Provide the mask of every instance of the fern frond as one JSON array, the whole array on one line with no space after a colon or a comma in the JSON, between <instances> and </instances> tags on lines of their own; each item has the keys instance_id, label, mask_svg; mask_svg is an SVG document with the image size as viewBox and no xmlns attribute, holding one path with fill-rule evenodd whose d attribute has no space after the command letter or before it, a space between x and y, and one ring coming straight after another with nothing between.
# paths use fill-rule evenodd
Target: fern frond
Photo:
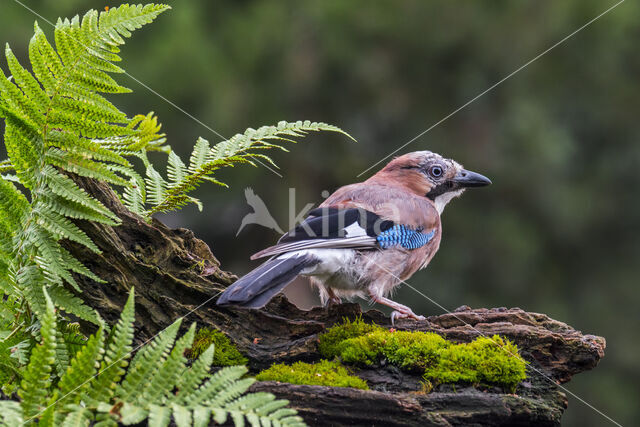
<instances>
[{"instance_id":1,"label":"fern frond","mask_svg":"<svg viewBox=\"0 0 640 427\"><path fill-rule=\"evenodd\" d=\"M36 315L41 316L46 312L46 300L42 289L46 282L42 271L36 266L36 265L30 264L22 267L14 274L13 283L15 287L19 290L19 295L25 299L31 309Z\"/></svg>"},{"instance_id":2,"label":"fern frond","mask_svg":"<svg viewBox=\"0 0 640 427\"><path fill-rule=\"evenodd\" d=\"M10 112L5 112L7 115L4 142L8 154L17 176L20 178L20 182L26 187L30 189L35 185L36 177L33 171L37 169L44 152L44 145L41 138L33 128L30 128L26 122L15 119ZM0 83L2 80L2 76L0 76ZM0 97L2 93L0 90Z\"/></svg>"},{"instance_id":3,"label":"fern frond","mask_svg":"<svg viewBox=\"0 0 640 427\"><path fill-rule=\"evenodd\" d=\"M192 174L197 172L202 166L205 162L209 153L210 149L210 145L208 141L200 137L197 141L190 157L190 161L188 171Z\"/></svg>"},{"instance_id":4,"label":"fern frond","mask_svg":"<svg viewBox=\"0 0 640 427\"><path fill-rule=\"evenodd\" d=\"M130 403L125 401L122 406L119 410L119 416L120 414L119 422L126 425L135 425L139 424L143 421L148 417L149 413L146 409Z\"/></svg>"},{"instance_id":5,"label":"fern frond","mask_svg":"<svg viewBox=\"0 0 640 427\"><path fill-rule=\"evenodd\" d=\"M169 188L177 185L184 180L187 174L187 169L185 164L175 152L171 151L168 158L167 175L169 179Z\"/></svg>"},{"instance_id":6,"label":"fern frond","mask_svg":"<svg viewBox=\"0 0 640 427\"><path fill-rule=\"evenodd\" d=\"M119 224L119 218L108 209L100 202L87 194L84 190L80 188L69 178L61 174L52 167L47 165L42 169L42 178L48 185L48 189L55 194L67 200L80 205L92 211L99 216L104 217L104 220L112 220ZM85 220L90 218L81 218Z\"/></svg>"},{"instance_id":7,"label":"fern frond","mask_svg":"<svg viewBox=\"0 0 640 427\"><path fill-rule=\"evenodd\" d=\"M213 398L217 397L219 392L225 392L230 386L234 384L247 372L247 368L243 366L232 366L223 368L210 377L198 390L183 397L182 401L187 406L195 406L204 402L208 402ZM249 388L250 384L245 387ZM234 389L235 394L236 389Z\"/></svg>"},{"instance_id":8,"label":"fern frond","mask_svg":"<svg viewBox=\"0 0 640 427\"><path fill-rule=\"evenodd\" d=\"M59 321L58 327L62 333L64 343L68 350L70 357L72 358L87 344L87 338L80 330L80 324L76 322L70 323L67 321Z\"/></svg>"},{"instance_id":9,"label":"fern frond","mask_svg":"<svg viewBox=\"0 0 640 427\"><path fill-rule=\"evenodd\" d=\"M0 165L0 171L15 171L15 177L2 178L0 188L0 218L5 212L10 220L0 219L0 278L6 276L10 270L22 271L26 264L35 262L43 273L36 287L20 286L26 299L39 305L32 310L39 316L43 311L39 289L42 285L59 287L49 289L52 298L66 310L85 319L96 319L92 311L82 307L79 300L61 287L65 282L76 287L72 272L98 278L60 246L58 240L65 238L76 242L95 252L99 249L70 219L81 219L115 225L120 220L101 203L81 189L61 171L128 187L130 175L135 174L130 163L116 150L92 140L119 139L127 141L128 146L139 144L160 149L163 135L158 135L159 126L152 114L131 120L100 94L128 92L108 74L123 72L113 61L119 61L118 48L133 31L152 21L169 7L164 5L124 5L101 13L93 10L86 13L83 18L60 19L54 27L55 49L36 23L29 45L30 71L21 65L7 44L5 52L11 79L0 69L0 115L6 122L4 141L10 159ZM6 184L9 178L19 181L29 192L31 208L20 215L18 211L25 208L14 188Z\"/></svg>"},{"instance_id":10,"label":"fern frond","mask_svg":"<svg viewBox=\"0 0 640 427\"><path fill-rule=\"evenodd\" d=\"M101 253L100 250L86 234L86 233L64 216L59 214L49 206L42 204L38 204L33 212L36 224L50 232L57 241L64 238L77 242L85 246L94 253Z\"/></svg>"},{"instance_id":11,"label":"fern frond","mask_svg":"<svg viewBox=\"0 0 640 427\"><path fill-rule=\"evenodd\" d=\"M53 304L51 300L43 288L46 309L41 318L41 327L40 332L42 339L32 352L29 364L25 371L21 387L18 393L22 400L23 418L30 418L36 415L40 412L42 404L47 401L47 397L51 380L51 374L55 359L56 353L56 332L55 313Z\"/></svg>"},{"instance_id":12,"label":"fern frond","mask_svg":"<svg viewBox=\"0 0 640 427\"><path fill-rule=\"evenodd\" d=\"M146 189L147 201L153 204L160 204L164 199L167 188L167 184L163 177L156 171L152 165L147 167L146 176L147 174L146 183Z\"/></svg>"},{"instance_id":13,"label":"fern frond","mask_svg":"<svg viewBox=\"0 0 640 427\"><path fill-rule=\"evenodd\" d=\"M172 399L173 400L181 404L186 404L191 397L193 392L197 390L202 383L209 375L209 371L213 361L215 348L212 344L200 355L177 383L178 391Z\"/></svg>"},{"instance_id":14,"label":"fern frond","mask_svg":"<svg viewBox=\"0 0 640 427\"><path fill-rule=\"evenodd\" d=\"M87 277L98 283L107 283L96 275L79 261L74 257L64 248L60 246L60 253L64 264L68 270L73 272ZM74 287L77 292L81 292L81 289Z\"/></svg>"},{"instance_id":15,"label":"fern frond","mask_svg":"<svg viewBox=\"0 0 640 427\"><path fill-rule=\"evenodd\" d=\"M63 264L59 248L60 247L56 240L46 229L36 226L32 226L28 231L27 242L37 249L37 254L34 258L35 262L41 270L46 278L53 283L62 284L64 277L72 281L73 280Z\"/></svg>"},{"instance_id":16,"label":"fern frond","mask_svg":"<svg viewBox=\"0 0 640 427\"><path fill-rule=\"evenodd\" d=\"M170 407L151 404L149 407L149 412L148 425L158 427L164 427L168 426L171 420L171 415L172 411ZM209 421L207 418L207 422Z\"/></svg>"},{"instance_id":17,"label":"fern frond","mask_svg":"<svg viewBox=\"0 0 640 427\"><path fill-rule=\"evenodd\" d=\"M78 175L122 186L128 186L128 181L113 173L109 166L86 158L84 156L73 153L63 151L56 148L50 148L45 155L45 161L50 164L68 172Z\"/></svg>"},{"instance_id":18,"label":"fern frond","mask_svg":"<svg viewBox=\"0 0 640 427\"><path fill-rule=\"evenodd\" d=\"M2 400L0 403L0 424L7 427L12 426L16 426L24 424L22 413L22 409L20 403L15 401L7 400Z\"/></svg>"},{"instance_id":19,"label":"fern frond","mask_svg":"<svg viewBox=\"0 0 640 427\"><path fill-rule=\"evenodd\" d=\"M72 411L68 413L63 422L61 427L89 427L93 419L92 412L88 409L78 405L75 405Z\"/></svg>"},{"instance_id":20,"label":"fern frond","mask_svg":"<svg viewBox=\"0 0 640 427\"><path fill-rule=\"evenodd\" d=\"M5 227L12 234L21 229L31 210L29 202L22 192L19 191L14 184L4 179L0 179L0 227Z\"/></svg>"},{"instance_id":21,"label":"fern frond","mask_svg":"<svg viewBox=\"0 0 640 427\"><path fill-rule=\"evenodd\" d=\"M142 347L127 368L126 377L122 378L131 349L133 323L134 319L133 290L113 331L105 352L105 325L101 320L98 330L66 365L68 354L59 352L67 348L62 334L57 331L53 304L46 290L41 288L46 308L42 316L41 341L34 349L19 392L22 403L7 404L7 413L0 416L6 419L27 419L46 426L67 425L97 426L136 425L147 420L149 425L166 426L172 421L178 426L207 426L211 419L222 424L230 417L236 425L241 426L247 422L253 426L304 426L294 410L285 408L287 401L277 399L270 393L245 393L255 379L243 378L248 368L241 366L224 368L212 376L207 375L213 359L213 346L209 347L191 367L187 367L184 351L192 345L195 333L195 323L173 344L180 326L180 320L162 332L150 343ZM51 387L55 363L65 365L57 386ZM56 351L61 357L55 361ZM6 406L0 402L0 410Z\"/></svg>"},{"instance_id":22,"label":"fern frond","mask_svg":"<svg viewBox=\"0 0 640 427\"><path fill-rule=\"evenodd\" d=\"M196 323L194 322L186 333L179 339L173 347L169 356L155 374L148 387L137 397L136 401L146 404L157 403L162 403L160 398L166 398L169 400L176 395L173 392L177 382L186 370L187 359L184 355L186 349L191 347L195 334Z\"/></svg>"},{"instance_id":23,"label":"fern frond","mask_svg":"<svg viewBox=\"0 0 640 427\"><path fill-rule=\"evenodd\" d=\"M193 427L208 427L211 417L212 409L204 406L198 406L193 409Z\"/></svg>"},{"instance_id":24,"label":"fern frond","mask_svg":"<svg viewBox=\"0 0 640 427\"><path fill-rule=\"evenodd\" d=\"M173 413L173 417L177 427L188 427L192 425L192 415L189 409L179 405L173 404L171 406Z\"/></svg>"},{"instance_id":25,"label":"fern frond","mask_svg":"<svg viewBox=\"0 0 640 427\"><path fill-rule=\"evenodd\" d=\"M328 131L337 132L350 136L336 126L318 122L302 121L291 123L282 121L275 126L264 126L257 129L250 128L226 141L221 142L210 148L209 142L202 138L198 139L191 154L188 169L184 171L184 164L176 154L170 154L168 170L169 184L152 168L147 168L147 189L149 193L149 185L153 183L155 192L147 201L153 206L147 214L171 211L190 203L197 202L187 194L194 190L204 181L209 181L219 185L227 186L211 176L216 170L245 163L255 165L254 161L264 161L277 167L270 157L255 151L259 150L277 148L287 151L280 143L284 142L295 142L294 138L300 138L312 131Z\"/></svg>"},{"instance_id":26,"label":"fern frond","mask_svg":"<svg viewBox=\"0 0 640 427\"><path fill-rule=\"evenodd\" d=\"M70 363L70 358L69 354L64 338L62 331L58 328L56 328L56 349L55 366L58 379L64 374Z\"/></svg>"},{"instance_id":27,"label":"fern frond","mask_svg":"<svg viewBox=\"0 0 640 427\"><path fill-rule=\"evenodd\" d=\"M135 133L127 136L122 135L93 141L123 156L139 156L147 152L154 151L161 151L167 153L170 151L170 147L163 145L166 141L165 134L160 133L161 127L156 116L151 112L146 115L136 115L129 123L127 127Z\"/></svg>"},{"instance_id":28,"label":"fern frond","mask_svg":"<svg viewBox=\"0 0 640 427\"><path fill-rule=\"evenodd\" d=\"M166 359L173 344L181 323L181 318L159 334L149 343L139 350L130 365L130 368L124 380L116 389L116 396L123 401L128 402L133 402L136 396L143 394L148 378L153 378Z\"/></svg>"},{"instance_id":29,"label":"fern frond","mask_svg":"<svg viewBox=\"0 0 640 427\"><path fill-rule=\"evenodd\" d=\"M248 389L256 380L253 378L244 378L229 384L222 390L218 392L215 396L211 396L206 399L208 405L216 407L224 407L245 393Z\"/></svg>"},{"instance_id":30,"label":"fern frond","mask_svg":"<svg viewBox=\"0 0 640 427\"><path fill-rule=\"evenodd\" d=\"M144 192L144 181L137 181L135 178L131 178L129 186L125 188L122 196L122 200L126 207L131 211L141 216L145 215L145 204L146 196Z\"/></svg>"},{"instance_id":31,"label":"fern frond","mask_svg":"<svg viewBox=\"0 0 640 427\"><path fill-rule=\"evenodd\" d=\"M55 304L66 312L94 324L98 324L99 320L95 311L83 303L81 299L75 296L65 288L59 285L48 287L48 291L52 300Z\"/></svg>"},{"instance_id":32,"label":"fern frond","mask_svg":"<svg viewBox=\"0 0 640 427\"><path fill-rule=\"evenodd\" d=\"M54 194L40 193L39 197L41 201L54 209L59 213L67 217L75 219L83 219L89 221L96 222L112 226L118 225L121 221L114 215L110 215L107 217L100 212L102 211L97 211L92 207L87 206L81 202L77 202L68 198Z\"/></svg>"},{"instance_id":33,"label":"fern frond","mask_svg":"<svg viewBox=\"0 0 640 427\"><path fill-rule=\"evenodd\" d=\"M42 109L49 101L48 97L31 73L30 73L21 66L7 43L5 50L6 57L9 68L12 74L13 80L17 86L21 89L25 96L23 102L30 104L32 109L36 112L35 116L41 116L43 112Z\"/></svg>"},{"instance_id":34,"label":"fern frond","mask_svg":"<svg viewBox=\"0 0 640 427\"><path fill-rule=\"evenodd\" d=\"M123 309L121 317L115 328L99 370L98 376L94 377L90 384L89 397L97 401L102 401L111 397L117 384L125 372L124 368L128 365L128 360L131 355L133 335L133 322L135 317L134 304L134 290L132 287L127 301Z\"/></svg>"},{"instance_id":35,"label":"fern frond","mask_svg":"<svg viewBox=\"0 0 640 427\"><path fill-rule=\"evenodd\" d=\"M103 346L104 342L104 325L101 325L96 333L90 337L86 344L82 349L71 361L69 366L59 382L58 387L61 397L63 403L79 403L87 389L87 381L91 379L97 371L97 362L101 357L104 352Z\"/></svg>"}]
</instances>

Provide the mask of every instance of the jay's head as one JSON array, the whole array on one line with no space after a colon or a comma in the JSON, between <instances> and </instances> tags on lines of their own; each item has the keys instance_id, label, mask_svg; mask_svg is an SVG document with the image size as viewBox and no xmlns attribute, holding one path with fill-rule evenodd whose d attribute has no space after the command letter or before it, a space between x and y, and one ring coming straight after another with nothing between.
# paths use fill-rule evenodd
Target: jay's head
<instances>
[{"instance_id":1,"label":"jay's head","mask_svg":"<svg viewBox=\"0 0 640 427\"><path fill-rule=\"evenodd\" d=\"M448 202L462 194L466 188L485 186L491 184L490 180L481 174L464 169L462 165L451 159L444 158L438 154L428 151L418 151L403 155L394 159L370 179L392 181L407 188L416 193L428 198L433 201L440 214Z\"/></svg>"}]
</instances>

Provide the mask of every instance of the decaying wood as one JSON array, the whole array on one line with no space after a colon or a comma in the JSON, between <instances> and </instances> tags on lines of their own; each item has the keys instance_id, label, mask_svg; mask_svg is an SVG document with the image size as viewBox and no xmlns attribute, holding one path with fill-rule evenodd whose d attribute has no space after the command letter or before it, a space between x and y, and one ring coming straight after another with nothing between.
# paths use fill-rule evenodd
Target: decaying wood
<instances>
[{"instance_id":1,"label":"decaying wood","mask_svg":"<svg viewBox=\"0 0 640 427\"><path fill-rule=\"evenodd\" d=\"M108 187L96 181L77 179L84 188L99 199L122 219L122 225L114 227L82 222L82 227L103 252L99 257L70 244L74 254L108 283L98 284L86 279L79 279L85 301L111 323L118 318L130 288L135 285L137 339L141 342L151 337L179 317L186 316L185 326L194 321L223 330L250 360L250 368L255 371L268 367L274 362L309 361L319 360L317 335L345 317L352 318L359 315L382 326L390 326L390 319L374 309L363 313L356 303L302 311L282 297L277 297L264 310L236 310L217 307L214 303L216 295L234 281L235 276L222 270L219 263L207 245L185 229L170 229L155 219L151 224L125 209ZM406 374L391 366L359 370L357 374L368 381L373 391L264 382L255 384L253 389L269 391L288 399L310 425L528 425L557 425L567 404L566 396L558 385L569 381L573 375L595 367L604 354L605 342L603 338L584 334L543 314L529 313L519 309L475 309L461 307L453 313L433 316L422 322L402 320L395 325L396 329L432 331L458 342L468 342L480 335L500 334L514 341L529 364L527 379L511 395L500 389L478 389L471 387L442 385L427 394L421 392L420 377Z\"/></svg>"}]
</instances>

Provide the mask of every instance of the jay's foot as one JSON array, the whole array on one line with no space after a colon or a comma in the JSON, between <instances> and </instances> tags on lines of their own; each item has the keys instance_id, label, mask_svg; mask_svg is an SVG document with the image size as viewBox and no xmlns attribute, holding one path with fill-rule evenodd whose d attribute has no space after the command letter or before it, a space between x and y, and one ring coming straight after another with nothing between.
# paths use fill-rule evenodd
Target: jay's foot
<instances>
[{"instance_id":1,"label":"jay's foot","mask_svg":"<svg viewBox=\"0 0 640 427\"><path fill-rule=\"evenodd\" d=\"M326 307L328 308L329 307L341 304L341 298L336 296L331 296L333 297L328 298L326 303L325 306Z\"/></svg>"},{"instance_id":2,"label":"jay's foot","mask_svg":"<svg viewBox=\"0 0 640 427\"><path fill-rule=\"evenodd\" d=\"M391 315L391 322L393 326L395 319L406 318L411 318L415 320L427 320L424 316L417 315L408 307L393 301L387 298L370 294L373 301L390 307L394 309Z\"/></svg>"},{"instance_id":3,"label":"jay's foot","mask_svg":"<svg viewBox=\"0 0 640 427\"><path fill-rule=\"evenodd\" d=\"M391 314L391 321L392 327L394 324L396 319L407 318L411 318L415 320L421 321L427 319L423 316L419 315L417 315L410 310L408 312L394 311Z\"/></svg>"},{"instance_id":4,"label":"jay's foot","mask_svg":"<svg viewBox=\"0 0 640 427\"><path fill-rule=\"evenodd\" d=\"M341 304L341 298L334 293L331 288L327 288L328 298L326 302L325 303L325 307L328 308L332 306Z\"/></svg>"}]
</instances>

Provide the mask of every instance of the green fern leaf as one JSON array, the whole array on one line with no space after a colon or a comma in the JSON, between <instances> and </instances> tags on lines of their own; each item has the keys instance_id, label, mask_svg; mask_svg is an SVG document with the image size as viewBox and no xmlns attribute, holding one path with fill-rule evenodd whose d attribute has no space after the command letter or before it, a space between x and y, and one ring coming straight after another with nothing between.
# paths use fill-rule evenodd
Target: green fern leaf
<instances>
[{"instance_id":1,"label":"green fern leaf","mask_svg":"<svg viewBox=\"0 0 640 427\"><path fill-rule=\"evenodd\" d=\"M190 162L188 170L190 174L196 173L199 168L203 165L206 160L210 150L210 146L208 141L202 138L198 138L193 150L190 158Z\"/></svg>"},{"instance_id":2,"label":"green fern leaf","mask_svg":"<svg viewBox=\"0 0 640 427\"><path fill-rule=\"evenodd\" d=\"M30 41L29 46L29 58L35 75L47 92L47 96L50 97L55 93L57 85L57 79L63 75L63 66L57 54L36 22L34 25L34 35Z\"/></svg>"},{"instance_id":3,"label":"green fern leaf","mask_svg":"<svg viewBox=\"0 0 640 427\"><path fill-rule=\"evenodd\" d=\"M95 311L83 303L81 299L75 296L65 288L59 285L55 285L48 289L51 298L55 304L66 312L74 315L81 319L85 320L94 324L98 324L99 320Z\"/></svg>"},{"instance_id":4,"label":"green fern leaf","mask_svg":"<svg viewBox=\"0 0 640 427\"><path fill-rule=\"evenodd\" d=\"M36 266L32 264L21 267L14 276L14 284L20 291L22 296L26 301L33 312L40 316L44 315L46 311L46 299L42 290L45 283L43 272Z\"/></svg>"},{"instance_id":5,"label":"green fern leaf","mask_svg":"<svg viewBox=\"0 0 640 427\"><path fill-rule=\"evenodd\" d=\"M124 402L119 410L120 416L119 422L125 425L135 425L140 423L146 419L149 414L148 410L127 402Z\"/></svg>"},{"instance_id":6,"label":"green fern leaf","mask_svg":"<svg viewBox=\"0 0 640 427\"><path fill-rule=\"evenodd\" d=\"M75 405L75 407L73 411L67 414L62 424L62 427L89 427L93 419L91 411L79 405Z\"/></svg>"},{"instance_id":7,"label":"green fern leaf","mask_svg":"<svg viewBox=\"0 0 640 427\"><path fill-rule=\"evenodd\" d=\"M33 173L39 164L44 152L44 146L41 137L23 121L15 120L11 117L7 117L6 121L5 136L4 140L6 149L17 176L19 177L22 184L26 187L30 189L35 185L36 178Z\"/></svg>"},{"instance_id":8,"label":"green fern leaf","mask_svg":"<svg viewBox=\"0 0 640 427\"><path fill-rule=\"evenodd\" d=\"M198 390L185 396L182 401L185 405L190 407L202 404L204 401L212 406L222 407L224 405L216 404L214 406L210 399L219 398L219 393L227 393L230 387L235 387L231 391L232 398L237 397L236 392L246 386L242 382L238 387L238 380L247 372L247 368L243 366L232 366L223 368L210 377ZM220 400L222 403L226 398L226 394ZM245 390L251 385L247 384ZM252 380L251 384L256 380Z\"/></svg>"},{"instance_id":9,"label":"green fern leaf","mask_svg":"<svg viewBox=\"0 0 640 427\"><path fill-rule=\"evenodd\" d=\"M145 215L145 194L143 193L144 189L144 182L141 183L134 178L131 178L130 185L125 188L122 198L125 205L129 210L137 214L141 215Z\"/></svg>"},{"instance_id":10,"label":"green fern leaf","mask_svg":"<svg viewBox=\"0 0 640 427\"><path fill-rule=\"evenodd\" d=\"M110 219L118 224L119 220L118 217L105 207L102 203L91 197L82 189L76 186L72 180L56 171L53 167L46 165L42 171L42 177L47 183L50 190L55 194L65 199L83 206L91 210L96 214L105 218L105 220Z\"/></svg>"},{"instance_id":11,"label":"green fern leaf","mask_svg":"<svg viewBox=\"0 0 640 427\"><path fill-rule=\"evenodd\" d=\"M244 378L230 384L214 396L210 396L206 399L208 404L212 406L224 407L246 392L251 385L256 381L254 378Z\"/></svg>"},{"instance_id":12,"label":"green fern leaf","mask_svg":"<svg viewBox=\"0 0 640 427\"><path fill-rule=\"evenodd\" d=\"M213 361L214 355L214 346L211 345L199 356L178 382L177 385L178 391L173 399L171 399L180 404L187 404L194 391L197 390L204 380L209 377L209 371Z\"/></svg>"},{"instance_id":13,"label":"green fern leaf","mask_svg":"<svg viewBox=\"0 0 640 427\"><path fill-rule=\"evenodd\" d=\"M40 226L48 231L58 240L65 238L83 245L95 253L101 253L100 250L86 234L73 223L64 216L59 214L49 206L38 204L33 212L36 223Z\"/></svg>"},{"instance_id":14,"label":"green fern leaf","mask_svg":"<svg viewBox=\"0 0 640 427\"><path fill-rule=\"evenodd\" d=\"M68 270L87 277L98 283L107 283L101 279L74 257L64 248L60 246L60 252L62 261ZM81 289L76 286L73 287L77 292L81 292Z\"/></svg>"},{"instance_id":15,"label":"green fern leaf","mask_svg":"<svg viewBox=\"0 0 640 427\"><path fill-rule=\"evenodd\" d=\"M127 301L123 309L121 317L115 328L110 341L107 347L106 354L102 362L98 375L92 379L89 388L89 394L90 398L96 401L100 401L109 400L113 394L116 386L125 372L124 368L128 365L128 360L131 355L133 335L133 322L135 317L134 304L134 290L132 287Z\"/></svg>"},{"instance_id":16,"label":"green fern leaf","mask_svg":"<svg viewBox=\"0 0 640 427\"><path fill-rule=\"evenodd\" d=\"M172 150L169 154L168 160L167 175L169 179L169 188L173 187L177 185L184 180L187 174L187 169L185 165L178 155L174 152Z\"/></svg>"},{"instance_id":17,"label":"green fern leaf","mask_svg":"<svg viewBox=\"0 0 640 427\"><path fill-rule=\"evenodd\" d=\"M176 154L170 155L168 170L170 185L159 186L164 182L158 173L151 167L147 169L147 187L153 183L155 192L153 197L149 197L148 201L153 207L149 210L149 214L174 210L192 202L199 203L187 194L194 190L204 181L209 181L219 185L227 186L211 176L216 170L244 163L255 165L254 161L264 161L277 167L269 157L255 151L262 149L278 148L286 151L285 147L273 141L296 142L291 138L301 138L311 131L327 131L338 132L349 136L338 127L324 123L305 121L299 121L294 123L281 122L276 126L264 126L257 129L248 128L243 134L238 134L226 141L221 142L210 148L209 142L200 137L197 141L190 157L190 162L185 174L182 162Z\"/></svg>"},{"instance_id":18,"label":"green fern leaf","mask_svg":"<svg viewBox=\"0 0 640 427\"><path fill-rule=\"evenodd\" d=\"M48 104L48 97L31 73L30 73L21 66L7 43L5 51L8 65L15 83L24 92L25 98L25 102L31 103L34 110L37 111L36 115L40 116L45 112L40 109Z\"/></svg>"},{"instance_id":19,"label":"green fern leaf","mask_svg":"<svg viewBox=\"0 0 640 427\"><path fill-rule=\"evenodd\" d=\"M56 330L56 351L55 364L56 372L58 377L62 377L62 376L68 367L70 363L70 359L69 354L64 338L62 331L58 327Z\"/></svg>"},{"instance_id":20,"label":"green fern leaf","mask_svg":"<svg viewBox=\"0 0 640 427\"><path fill-rule=\"evenodd\" d=\"M155 204L160 204L164 198L167 186L166 182L158 172L151 165L147 168L146 189L147 199L150 203Z\"/></svg>"},{"instance_id":21,"label":"green fern leaf","mask_svg":"<svg viewBox=\"0 0 640 427\"><path fill-rule=\"evenodd\" d=\"M31 210L29 203L25 196L18 190L14 184L1 178L0 180L0 224L3 224L11 234L17 230L21 229Z\"/></svg>"},{"instance_id":22,"label":"green fern leaf","mask_svg":"<svg viewBox=\"0 0 640 427\"><path fill-rule=\"evenodd\" d=\"M193 427L208 427L209 423L211 417L212 409L204 406L198 406L193 409Z\"/></svg>"},{"instance_id":23,"label":"green fern leaf","mask_svg":"<svg viewBox=\"0 0 640 427\"><path fill-rule=\"evenodd\" d=\"M24 423L22 413L22 409L20 403L15 401L7 400L2 400L0 403L0 419L1 425L9 427L14 426L22 425Z\"/></svg>"},{"instance_id":24,"label":"green fern leaf","mask_svg":"<svg viewBox=\"0 0 640 427\"><path fill-rule=\"evenodd\" d=\"M46 303L46 309L41 318L41 327L40 331L42 339L41 343L36 346L32 352L29 364L25 371L20 391L18 393L22 401L23 416L28 419L35 416L40 412L42 404L47 401L47 397L50 383L50 378L56 355L56 332L55 313L53 304L47 293L43 290Z\"/></svg>"},{"instance_id":25,"label":"green fern leaf","mask_svg":"<svg viewBox=\"0 0 640 427\"><path fill-rule=\"evenodd\" d=\"M192 415L190 410L180 405L172 404L173 417L177 427L190 427L192 424Z\"/></svg>"},{"instance_id":26,"label":"green fern leaf","mask_svg":"<svg viewBox=\"0 0 640 427\"><path fill-rule=\"evenodd\" d=\"M172 411L169 407L151 404L149 407L149 412L148 425L156 427L164 427L168 426L171 420L171 415Z\"/></svg>"},{"instance_id":27,"label":"green fern leaf","mask_svg":"<svg viewBox=\"0 0 640 427\"><path fill-rule=\"evenodd\" d=\"M136 398L136 402L147 405L151 403L161 403L161 398L169 400L176 395L173 393L176 383L186 370L186 364L187 360L184 354L186 349L191 348L195 334L196 323L194 322L186 333L175 344L169 356L153 376L150 383L140 395Z\"/></svg>"},{"instance_id":28,"label":"green fern leaf","mask_svg":"<svg viewBox=\"0 0 640 427\"><path fill-rule=\"evenodd\" d=\"M80 351L71 361L69 366L59 382L58 387L61 397L61 402L68 403L79 403L82 398L85 394L87 389L87 381L91 379L97 371L97 365L104 352L104 325L101 325L96 333L90 337L85 346Z\"/></svg>"},{"instance_id":29,"label":"green fern leaf","mask_svg":"<svg viewBox=\"0 0 640 427\"><path fill-rule=\"evenodd\" d=\"M123 382L116 388L116 396L123 401L128 402L133 402L136 396L142 395L146 386L149 378L153 378L168 355L170 349L174 342L181 323L180 319L158 334L155 339L139 350L130 365L130 368Z\"/></svg>"},{"instance_id":30,"label":"green fern leaf","mask_svg":"<svg viewBox=\"0 0 640 427\"><path fill-rule=\"evenodd\" d=\"M115 174L110 169L108 165L102 164L86 158L83 156L63 151L56 148L50 148L45 155L45 161L50 164L66 171L77 175L111 183L116 185L125 186L129 185L128 181Z\"/></svg>"}]
</instances>

